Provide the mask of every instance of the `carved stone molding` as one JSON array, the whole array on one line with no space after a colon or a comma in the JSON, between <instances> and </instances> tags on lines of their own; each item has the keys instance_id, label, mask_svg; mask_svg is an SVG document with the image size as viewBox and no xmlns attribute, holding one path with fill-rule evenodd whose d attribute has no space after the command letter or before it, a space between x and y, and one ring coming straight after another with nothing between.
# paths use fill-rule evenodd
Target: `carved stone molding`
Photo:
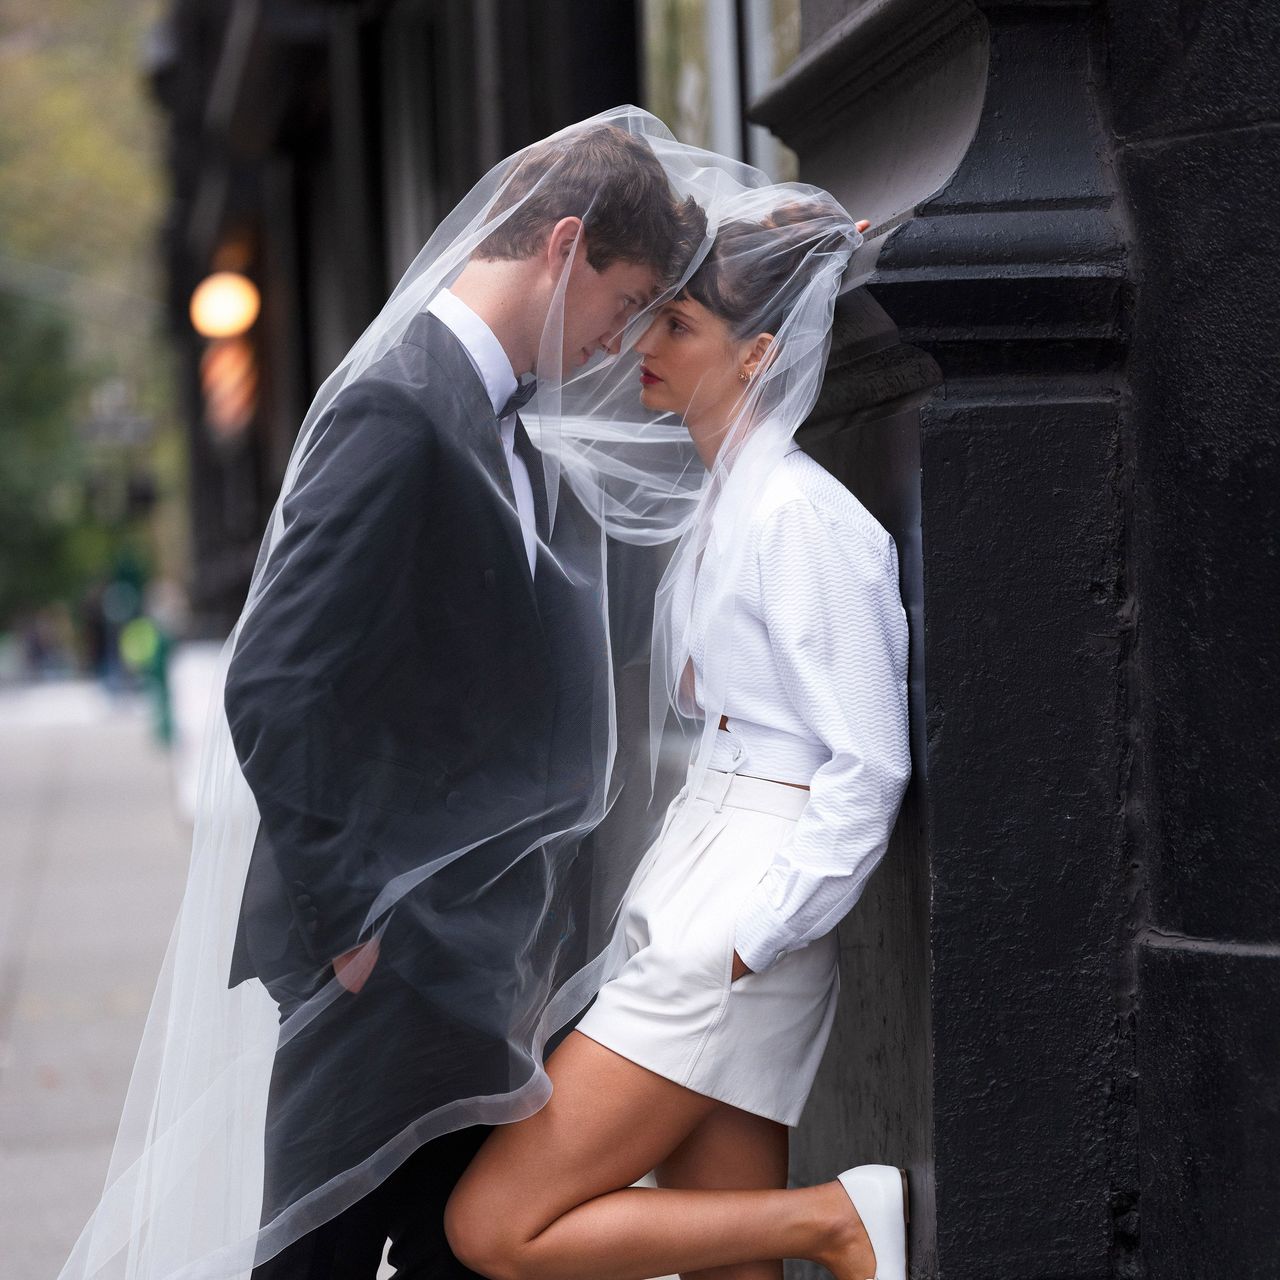
<instances>
[{"instance_id":1,"label":"carved stone molding","mask_svg":"<svg viewBox=\"0 0 1280 1280\"><path fill-rule=\"evenodd\" d=\"M816 136L828 135L836 118L844 115L865 96L908 71L913 78L926 73L933 64L949 60L959 48L972 45L982 29L982 19L969 0L873 0L837 24L811 47L751 106L750 117L799 148Z\"/></svg>"}]
</instances>

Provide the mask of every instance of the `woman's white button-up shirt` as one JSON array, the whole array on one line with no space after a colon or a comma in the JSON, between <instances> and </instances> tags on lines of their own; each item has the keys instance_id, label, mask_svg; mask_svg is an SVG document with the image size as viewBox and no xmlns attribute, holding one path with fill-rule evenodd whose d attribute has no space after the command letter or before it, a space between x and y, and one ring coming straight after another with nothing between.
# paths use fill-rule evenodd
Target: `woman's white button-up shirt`
<instances>
[{"instance_id":1,"label":"woman's white button-up shirt","mask_svg":"<svg viewBox=\"0 0 1280 1280\"><path fill-rule=\"evenodd\" d=\"M796 448L785 456L753 509L732 622L729 669L722 703L730 730L718 732L710 767L810 786L809 803L739 912L735 949L752 971L765 971L786 954L827 933L849 912L885 851L911 771L907 701L908 628L899 590L897 550L892 538L856 497L818 463ZM695 699L702 706L703 637L699 632L699 598L708 595L717 560L713 545L699 570L693 605L691 654Z\"/></svg>"}]
</instances>

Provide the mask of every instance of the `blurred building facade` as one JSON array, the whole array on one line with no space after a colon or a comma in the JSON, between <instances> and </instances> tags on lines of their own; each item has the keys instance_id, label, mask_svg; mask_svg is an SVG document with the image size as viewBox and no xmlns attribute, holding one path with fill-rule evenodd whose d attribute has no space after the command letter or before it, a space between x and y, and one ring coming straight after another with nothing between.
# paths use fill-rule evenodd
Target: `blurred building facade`
<instances>
[{"instance_id":1,"label":"blurred building facade","mask_svg":"<svg viewBox=\"0 0 1280 1280\"><path fill-rule=\"evenodd\" d=\"M1278 249L1273 215L1280 17L1241 0L1196 7L1181 0L598 0L177 1L155 39L154 84L170 116L174 197L166 235L174 329L183 354L191 432L195 609L212 635L234 623L295 433L315 389L369 320L441 215L498 158L570 121L628 100L653 108L683 137L824 186L873 224L871 283L841 302L824 396L803 438L896 536L912 630L913 781L888 858L841 934L844 993L835 1036L793 1151L792 1180L806 1184L868 1159L909 1166L915 1276L1178 1277L1273 1275L1278 1252L1267 1213L1280 1172L1280 870L1275 859L1277 687L1262 648L1277 632L1275 321ZM219 419L186 306L197 281L221 267L245 271L261 288L262 311L233 374L242 399ZM892 235L886 219L906 203L919 215Z\"/></svg>"}]
</instances>

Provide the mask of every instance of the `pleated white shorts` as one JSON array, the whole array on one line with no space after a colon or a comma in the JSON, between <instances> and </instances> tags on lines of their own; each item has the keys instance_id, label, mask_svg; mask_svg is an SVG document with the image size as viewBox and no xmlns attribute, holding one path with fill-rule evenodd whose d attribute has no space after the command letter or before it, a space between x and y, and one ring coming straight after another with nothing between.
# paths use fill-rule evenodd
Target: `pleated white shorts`
<instances>
[{"instance_id":1,"label":"pleated white shorts","mask_svg":"<svg viewBox=\"0 0 1280 1280\"><path fill-rule=\"evenodd\" d=\"M602 987L575 1029L623 1056L690 1089L790 1126L798 1124L831 1033L840 985L835 931L787 954L767 970L730 981L738 913L807 803L809 791L767 780L709 769L698 796L678 795L669 810L650 861L641 865L619 912L628 957L619 972Z\"/></svg>"}]
</instances>

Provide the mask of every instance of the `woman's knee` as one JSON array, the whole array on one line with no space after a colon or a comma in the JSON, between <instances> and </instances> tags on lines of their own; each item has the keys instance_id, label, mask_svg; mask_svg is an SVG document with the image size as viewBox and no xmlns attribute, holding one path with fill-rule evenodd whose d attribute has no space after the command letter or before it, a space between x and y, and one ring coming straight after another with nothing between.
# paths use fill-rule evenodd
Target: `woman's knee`
<instances>
[{"instance_id":1,"label":"woman's knee","mask_svg":"<svg viewBox=\"0 0 1280 1280\"><path fill-rule=\"evenodd\" d=\"M489 1280L520 1280L518 1262L519 1254L511 1242L503 1238L501 1223L490 1210L466 1191L459 1187L450 1197L445 1207L443 1225L449 1248L460 1263Z\"/></svg>"}]
</instances>

